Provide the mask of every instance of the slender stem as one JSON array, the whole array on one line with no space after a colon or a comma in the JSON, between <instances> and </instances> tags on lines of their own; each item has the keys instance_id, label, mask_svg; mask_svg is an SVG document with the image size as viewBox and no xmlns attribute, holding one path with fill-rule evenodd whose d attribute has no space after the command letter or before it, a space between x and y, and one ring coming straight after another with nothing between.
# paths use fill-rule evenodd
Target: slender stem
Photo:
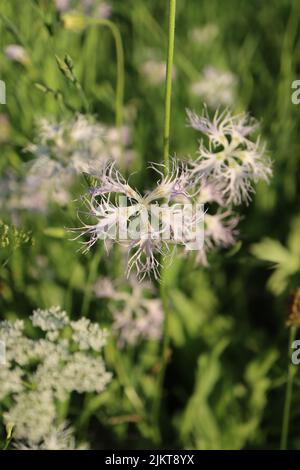
<instances>
[{"instance_id":1,"label":"slender stem","mask_svg":"<svg viewBox=\"0 0 300 470\"><path fill-rule=\"evenodd\" d=\"M120 128L123 124L124 93L125 79L124 55L124 51L121 34L118 27L111 21L107 19L95 19L93 18L88 20L92 24L96 24L105 26L109 28L111 32L114 39L116 52L117 66L117 72L116 95L115 107L116 119L116 126Z\"/></svg>"},{"instance_id":2,"label":"slender stem","mask_svg":"<svg viewBox=\"0 0 300 470\"><path fill-rule=\"evenodd\" d=\"M167 66L166 73L165 96L165 108L164 131L164 143L163 148L164 162L166 166L166 171L168 171L169 165L169 151L170 131L171 109L172 85L172 75L174 56L175 30L176 8L176 0L169 0L169 24L168 45Z\"/></svg>"},{"instance_id":3,"label":"slender stem","mask_svg":"<svg viewBox=\"0 0 300 470\"><path fill-rule=\"evenodd\" d=\"M288 356L289 360L287 381L283 417L282 428L280 450L286 450L287 448L288 435L289 431L290 411L292 398L292 394L294 378L294 366L291 361L290 356L290 352L291 348L296 336L296 331L297 331L296 327L291 327L290 332L289 345Z\"/></svg>"},{"instance_id":4,"label":"slender stem","mask_svg":"<svg viewBox=\"0 0 300 470\"><path fill-rule=\"evenodd\" d=\"M167 175L170 163L169 158L170 123L171 117L172 80L172 74L174 55L175 31L176 5L176 0L169 0L169 20L168 43L167 63L165 89L165 108L164 131L163 154L165 169L165 174ZM161 441L161 435L159 423L159 419L163 390L163 385L168 358L169 340L168 320L169 310L166 280L166 274L167 266L165 258L162 259L160 293L162 301L164 313L164 326L162 350L161 363L158 379L158 386L157 395L154 404L153 414L155 422L155 438L157 442Z\"/></svg>"},{"instance_id":5,"label":"slender stem","mask_svg":"<svg viewBox=\"0 0 300 470\"><path fill-rule=\"evenodd\" d=\"M160 295L162 302L164 314L163 337L162 350L161 357L161 361L158 378L157 387L157 394L155 398L153 410L153 414L155 426L154 431L155 435L154 436L156 441L159 442L161 441L161 436L159 420L160 414L161 405L163 394L163 389L165 373L167 365L168 357L168 353L170 340L168 322L169 324L169 309L168 298L166 288L166 281L165 277L166 271L166 261L164 258L162 261L161 274Z\"/></svg>"}]
</instances>

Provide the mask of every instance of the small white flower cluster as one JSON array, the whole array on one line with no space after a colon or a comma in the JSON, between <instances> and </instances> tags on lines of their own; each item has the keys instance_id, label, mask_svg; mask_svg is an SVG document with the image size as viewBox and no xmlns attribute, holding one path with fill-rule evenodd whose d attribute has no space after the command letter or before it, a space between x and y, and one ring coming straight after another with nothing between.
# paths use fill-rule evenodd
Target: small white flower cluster
<instances>
[{"instance_id":1,"label":"small white flower cluster","mask_svg":"<svg viewBox=\"0 0 300 470\"><path fill-rule=\"evenodd\" d=\"M236 89L238 82L237 77L229 71L225 71L217 69L211 66L206 66L203 70L201 79L191 84L191 93L202 98L204 102L206 102L208 106L214 109L221 105L226 106L231 106L234 104L236 97Z\"/></svg>"},{"instance_id":2,"label":"small white flower cluster","mask_svg":"<svg viewBox=\"0 0 300 470\"><path fill-rule=\"evenodd\" d=\"M90 320L84 317L79 320L70 322L73 332L72 337L74 341L78 344L80 350L84 350L83 351L91 349L96 351L100 351L103 347L105 345L108 334L105 330L101 330L97 324L90 322Z\"/></svg>"},{"instance_id":3,"label":"small white flower cluster","mask_svg":"<svg viewBox=\"0 0 300 470\"><path fill-rule=\"evenodd\" d=\"M129 128L125 126L119 129L95 122L92 116L77 114L73 119L57 122L43 118L38 121L36 143L28 145L25 150L31 152L35 158L26 170L25 179L20 179L13 175L0 181L1 197L5 199L5 206L12 210L25 209L33 211L45 212L50 201L60 205L66 205L70 199L70 189L75 180L75 176L85 172L92 174L102 168L109 161L124 162L128 165L132 158L132 153L129 149L130 139L130 133Z\"/></svg>"},{"instance_id":4,"label":"small white flower cluster","mask_svg":"<svg viewBox=\"0 0 300 470\"><path fill-rule=\"evenodd\" d=\"M5 47L4 52L5 56L10 60L16 62L18 62L23 65L26 65L30 63L30 59L26 50L24 47L18 44L9 44L9 45Z\"/></svg>"},{"instance_id":5,"label":"small white flower cluster","mask_svg":"<svg viewBox=\"0 0 300 470\"><path fill-rule=\"evenodd\" d=\"M42 391L30 390L19 393L14 396L14 405L6 412L3 415L4 420L7 425L13 426L13 434L16 439L35 444L39 443L48 433L55 421L56 415L55 403L51 392L43 390Z\"/></svg>"},{"instance_id":6,"label":"small white flower cluster","mask_svg":"<svg viewBox=\"0 0 300 470\"><path fill-rule=\"evenodd\" d=\"M0 200L3 208L13 216L14 220L18 220L19 211L25 210L36 213L46 213L50 201L63 207L67 204L70 197L68 188L71 184L71 178L60 178L58 174L53 180L51 168L43 168L44 171L43 176L33 174L33 170L29 169L29 173L24 178L15 172L8 172L0 181ZM40 174L42 174L42 168L40 168Z\"/></svg>"},{"instance_id":7,"label":"small white flower cluster","mask_svg":"<svg viewBox=\"0 0 300 470\"><path fill-rule=\"evenodd\" d=\"M197 259L203 264L207 265L207 253L217 247L229 247L235 243L236 229L239 219L232 211L232 206L250 202L254 189L253 184L261 180L268 182L272 174L271 163L265 155L265 148L258 140L251 140L251 135L258 125L245 114L233 116L227 110L221 113L217 111L211 120L206 108L202 117L188 110L189 125L207 137L208 145L200 141L198 158L184 164L174 160L171 167L159 181L156 188L142 196L137 190L133 189L115 168L113 164L108 165L98 179L100 184L92 189L90 195L84 198L88 211L84 214L95 219L95 224L83 223L83 227L78 229L81 235L89 235L89 240L84 243L87 250L99 240L110 239L128 249L128 275L134 267L140 279L144 279L145 275L151 273L158 279L160 272L160 257L171 254L170 246L182 246L185 252L189 251L193 235L204 225L204 244L200 239L196 239ZM195 207L204 204L205 209L204 224L202 215L198 220L197 210L191 212L191 216L184 219L183 229L179 229L178 218L169 218L170 208L177 210L181 203ZM139 227L138 237L134 237L135 233L127 238L120 236L121 228L132 224ZM153 205L160 210L161 223L154 226L152 214L150 210ZM126 206L121 208L117 198L118 194L126 198ZM167 230L170 235L168 239L162 237ZM115 236L110 236L112 230Z\"/></svg>"},{"instance_id":8,"label":"small white flower cluster","mask_svg":"<svg viewBox=\"0 0 300 470\"><path fill-rule=\"evenodd\" d=\"M67 423L64 423L57 427L51 426L43 437L39 444L32 444L34 443L26 444L21 441L16 441L14 444L14 448L17 450L75 450L85 450L89 448L86 444L82 444L78 447L76 444L72 428L68 427Z\"/></svg>"},{"instance_id":9,"label":"small white flower cluster","mask_svg":"<svg viewBox=\"0 0 300 470\"><path fill-rule=\"evenodd\" d=\"M108 278L99 278L94 285L94 292L96 297L109 299L109 305L113 318L113 329L117 337L118 344L121 348L125 345L133 346L143 340L160 340L162 336L163 322L163 310L161 300L154 297L155 291L153 285L147 282L138 283L132 276L124 287L119 285Z\"/></svg>"},{"instance_id":10,"label":"small white flower cluster","mask_svg":"<svg viewBox=\"0 0 300 470\"><path fill-rule=\"evenodd\" d=\"M25 441L25 446L43 448L56 440L52 432L57 427L57 401L64 401L71 392L81 393L92 392L101 393L111 380L111 374L105 370L105 366L101 354L107 333L96 324L86 319L71 321L65 312L58 307L53 307L46 310L36 310L31 317L31 331L39 332L39 339L34 339L26 334L25 325L22 320L18 320L13 323L6 321L0 323L0 339L6 344L6 364L0 368L1 383L0 388L0 399L5 407L4 399L9 396L13 404L3 414L4 423L8 426L13 426L13 439Z\"/></svg>"},{"instance_id":11,"label":"small white flower cluster","mask_svg":"<svg viewBox=\"0 0 300 470\"><path fill-rule=\"evenodd\" d=\"M56 8L59 12L65 12L69 11L73 9L78 9L82 11L86 15L92 16L96 18L109 18L111 15L112 8L109 2L105 0L55 0L55 4Z\"/></svg>"},{"instance_id":12,"label":"small white flower cluster","mask_svg":"<svg viewBox=\"0 0 300 470\"><path fill-rule=\"evenodd\" d=\"M47 310L36 309L33 313L32 318L31 316L32 324L35 326L46 332L50 331L54 332L55 331L57 332L69 324L69 318L66 312L61 310L59 307L52 307Z\"/></svg>"}]
</instances>

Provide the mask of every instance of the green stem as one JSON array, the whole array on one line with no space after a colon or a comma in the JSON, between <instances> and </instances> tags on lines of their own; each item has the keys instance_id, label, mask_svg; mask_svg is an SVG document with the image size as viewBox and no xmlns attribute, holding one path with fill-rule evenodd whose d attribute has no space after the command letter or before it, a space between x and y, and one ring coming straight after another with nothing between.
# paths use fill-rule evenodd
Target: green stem
<instances>
[{"instance_id":1,"label":"green stem","mask_svg":"<svg viewBox=\"0 0 300 470\"><path fill-rule=\"evenodd\" d=\"M114 364L114 367L118 377L119 381L124 388L125 395L126 395L134 410L140 415L144 415L144 407L143 403L132 384L132 382L124 366L123 359L122 355L112 341L107 343L106 350L107 354L109 354L110 361Z\"/></svg>"},{"instance_id":2,"label":"green stem","mask_svg":"<svg viewBox=\"0 0 300 470\"><path fill-rule=\"evenodd\" d=\"M92 24L96 24L108 27L111 32L114 39L116 52L117 66L117 72L116 95L115 109L116 117L116 127L121 127L123 124L124 94L125 78L124 55L124 51L121 34L118 27L111 21L107 19L95 19L93 18L88 20Z\"/></svg>"},{"instance_id":3,"label":"green stem","mask_svg":"<svg viewBox=\"0 0 300 470\"><path fill-rule=\"evenodd\" d=\"M289 361L287 381L284 408L283 417L281 438L280 449L285 451L287 448L288 435L289 431L290 411L292 398L292 394L294 378L294 366L291 361L290 356L290 352L291 348L296 336L296 331L297 331L296 327L291 327L290 331L289 346L288 355Z\"/></svg>"},{"instance_id":4,"label":"green stem","mask_svg":"<svg viewBox=\"0 0 300 470\"><path fill-rule=\"evenodd\" d=\"M176 8L176 0L169 0L169 25L168 44L167 67L166 74L165 97L165 108L164 131L164 141L163 148L164 162L166 166L166 173L169 168L169 150L170 130L171 108L172 86L172 75L174 56L175 30Z\"/></svg>"},{"instance_id":5,"label":"green stem","mask_svg":"<svg viewBox=\"0 0 300 470\"><path fill-rule=\"evenodd\" d=\"M154 430L155 434L155 440L160 443L161 439L160 424L159 422L160 412L163 395L163 391L164 379L167 365L168 357L169 343L170 345L169 329L168 325L169 321L169 308L167 292L166 287L166 281L165 277L166 271L166 261L164 258L162 261L161 274L160 295L162 302L164 314L163 337L161 360L157 384L157 394L154 403L153 413L155 426Z\"/></svg>"},{"instance_id":6,"label":"green stem","mask_svg":"<svg viewBox=\"0 0 300 470\"><path fill-rule=\"evenodd\" d=\"M164 131L163 154L166 175L168 174L170 162L169 157L170 126L171 114L172 82L172 74L174 55L175 31L176 5L176 0L169 0L169 22L168 45L166 77L165 94L165 110ZM162 301L164 313L164 326L162 350L161 363L158 379L158 386L157 395L154 404L153 414L155 422L155 438L159 443L161 440L161 435L159 423L159 419L163 392L163 385L168 358L168 353L170 338L169 339L168 319L169 311L168 298L166 286L166 275L167 267L165 258L162 259L160 293Z\"/></svg>"},{"instance_id":7,"label":"green stem","mask_svg":"<svg viewBox=\"0 0 300 470\"><path fill-rule=\"evenodd\" d=\"M96 252L90 264L88 277L84 293L83 301L82 306L81 313L83 316L87 315L89 308L91 300L92 292L92 285L95 281L97 276L98 268L100 262L102 257L103 252L103 248L101 246Z\"/></svg>"}]
</instances>

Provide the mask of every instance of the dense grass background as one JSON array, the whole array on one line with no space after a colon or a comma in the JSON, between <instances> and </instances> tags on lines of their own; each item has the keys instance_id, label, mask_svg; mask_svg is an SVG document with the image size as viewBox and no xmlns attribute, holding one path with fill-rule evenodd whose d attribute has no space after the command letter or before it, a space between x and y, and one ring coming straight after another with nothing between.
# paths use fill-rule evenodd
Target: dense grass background
<instances>
[{"instance_id":1,"label":"dense grass background","mask_svg":"<svg viewBox=\"0 0 300 470\"><path fill-rule=\"evenodd\" d=\"M261 122L262 133L274 164L274 176L270 186L259 185L253 204L244 210L240 231L240 243L233 250L213 256L208 270L175 261L172 271L172 287L169 293L174 305L170 321L171 348L164 386L163 405L160 421L163 437L161 447L209 449L222 448L279 448L287 364L288 331L285 324L289 310L289 297L300 283L299 169L300 155L300 108L291 103L291 83L300 76L300 3L296 0L275 0L269 2L258 0L178 0L175 62L177 73L174 81L172 107L171 152L185 158L197 149L197 136L186 124L185 107L201 112L203 102L189 93L189 87L207 64L231 70L238 78L238 92L234 112L247 110ZM33 84L37 82L62 92L66 100L77 110L84 111L79 96L58 70L55 54L61 57L67 52L74 61L76 74L88 98L89 110L100 121L113 124L114 120L115 52L109 32L103 28L94 27L79 33L65 29L50 0L0 0L0 77L7 85L7 105L1 105L0 112L8 117L10 126L6 139L0 126L1 151L0 173L12 167L21 172L31 156L21 151L34 137L34 120L40 116L55 116L61 120L72 113L60 108L53 96L44 94ZM49 227L62 228L76 224L76 208L72 205L64 210L53 207L46 217L22 212L21 227L32 232L34 244L23 245L13 253L0 278L0 314L3 319L26 318L34 308L60 304L66 308L73 318L80 316L85 284L96 251L82 256L67 237L57 238L46 232ZM139 75L139 67L151 48L159 59L164 59L166 52L167 2L159 0L111 0L113 10L112 19L120 28L124 42L126 71L125 101L127 112L135 115L133 127L133 143L137 154L135 184L142 188L152 181L146 162L161 160L164 86L152 87ZM142 399L143 409L137 412L128 399L118 375L93 409L90 398L73 397L69 410L69 418L77 433L96 448L139 448L155 446L151 414L157 370L160 364L158 344L143 344L138 348L126 351L123 371ZM296 378L292 406L289 448L300 448L300 379ZM196 44L191 39L191 30L213 22L220 32L211 44ZM26 66L8 60L2 51L11 42L23 45L32 61ZM93 298L88 313L89 317L103 324L110 323L105 305ZM281 244L288 247L293 266L283 259L274 274L266 260L274 261ZM113 265L104 259L100 264L99 273L112 275L112 269L118 272L118 253ZM137 422L117 424L115 417L138 414ZM113 372L117 361L108 349L106 361ZM4 205L0 208L2 220L13 222ZM276 241L256 245L267 237ZM81 419L84 410L91 410Z\"/></svg>"}]
</instances>

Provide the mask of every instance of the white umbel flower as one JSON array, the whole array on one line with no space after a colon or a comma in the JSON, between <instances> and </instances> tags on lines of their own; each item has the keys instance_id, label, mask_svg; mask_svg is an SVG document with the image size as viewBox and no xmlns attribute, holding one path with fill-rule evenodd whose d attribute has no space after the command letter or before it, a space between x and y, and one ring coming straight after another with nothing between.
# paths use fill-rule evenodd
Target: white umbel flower
<instances>
[{"instance_id":1,"label":"white umbel flower","mask_svg":"<svg viewBox=\"0 0 300 470\"><path fill-rule=\"evenodd\" d=\"M59 330L63 328L69 324L69 320L68 316L66 312L61 310L60 307L51 307L46 310L38 309L33 312L32 319L32 324L40 328L44 331L54 331Z\"/></svg>"},{"instance_id":2,"label":"white umbel flower","mask_svg":"<svg viewBox=\"0 0 300 470\"><path fill-rule=\"evenodd\" d=\"M23 390L24 386L22 376L23 378L23 370L19 367L15 367L13 370L9 367L5 365L0 365L0 400L3 400L7 396L14 393L19 393Z\"/></svg>"},{"instance_id":3,"label":"white umbel flower","mask_svg":"<svg viewBox=\"0 0 300 470\"><path fill-rule=\"evenodd\" d=\"M71 321L70 324L73 332L72 334L72 338L78 345L80 350L87 350L91 349L98 352L102 349L106 342L106 339L108 335L107 331L100 328L98 324L92 322L87 318L84 317L76 321Z\"/></svg>"},{"instance_id":4,"label":"white umbel flower","mask_svg":"<svg viewBox=\"0 0 300 470\"><path fill-rule=\"evenodd\" d=\"M30 331L36 333L31 337L27 335L23 321L10 322L6 321L0 323L0 340L6 343L6 364L0 368L0 396L1 406L4 410L3 417L5 425L13 426L14 438L27 448L47 448L59 445L65 448L62 442L58 443L54 439L61 434L54 435L50 430L57 429L57 405L59 401L65 401L71 392L84 393L100 393L106 388L112 377L111 373L107 372L102 356L102 350L106 341L107 333L96 324L87 319L70 321L65 311L58 307L52 307L45 310L38 309L32 314ZM11 404L7 410L7 403Z\"/></svg>"}]
</instances>

